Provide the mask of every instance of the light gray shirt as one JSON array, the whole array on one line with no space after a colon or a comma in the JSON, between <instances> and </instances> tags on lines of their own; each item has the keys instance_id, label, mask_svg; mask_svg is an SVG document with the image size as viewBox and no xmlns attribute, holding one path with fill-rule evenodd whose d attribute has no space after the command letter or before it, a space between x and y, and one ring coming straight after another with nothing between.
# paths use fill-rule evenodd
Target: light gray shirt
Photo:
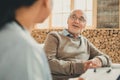
<instances>
[{"instance_id":1,"label":"light gray shirt","mask_svg":"<svg viewBox=\"0 0 120 80\"><path fill-rule=\"evenodd\" d=\"M4 29L0 30L0 80L52 80L51 77L48 63L44 52L36 42L31 36L30 33L23 29L15 22L12 22L5 25Z\"/></svg>"}]
</instances>

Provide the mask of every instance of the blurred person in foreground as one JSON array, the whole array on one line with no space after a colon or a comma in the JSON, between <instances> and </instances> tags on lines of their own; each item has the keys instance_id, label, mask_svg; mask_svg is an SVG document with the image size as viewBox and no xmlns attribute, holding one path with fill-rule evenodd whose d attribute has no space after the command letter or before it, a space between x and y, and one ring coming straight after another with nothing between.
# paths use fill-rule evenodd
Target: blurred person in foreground
<instances>
[{"instance_id":1,"label":"blurred person in foreground","mask_svg":"<svg viewBox=\"0 0 120 80\"><path fill-rule=\"evenodd\" d=\"M85 13L81 10L75 10L71 12L69 17L68 18L67 22L68 26L68 29L64 29L64 30L59 32L55 31L49 33L45 41L44 49L47 55L47 56L50 66L53 77L54 80L69 80L67 79L77 77L84 73L87 69L91 68L106 67L111 65L111 62L108 56L101 52L91 43L83 36L81 34L84 29L86 25L86 18Z\"/></svg>"},{"instance_id":2,"label":"blurred person in foreground","mask_svg":"<svg viewBox=\"0 0 120 80\"><path fill-rule=\"evenodd\" d=\"M34 24L37 23L41 23L47 18L51 11L52 5L52 1L50 0L0 0L0 80L52 80L50 73L50 71L47 59L44 52L42 48L39 48L38 44L33 38L30 33L30 32L32 29Z\"/></svg>"}]
</instances>

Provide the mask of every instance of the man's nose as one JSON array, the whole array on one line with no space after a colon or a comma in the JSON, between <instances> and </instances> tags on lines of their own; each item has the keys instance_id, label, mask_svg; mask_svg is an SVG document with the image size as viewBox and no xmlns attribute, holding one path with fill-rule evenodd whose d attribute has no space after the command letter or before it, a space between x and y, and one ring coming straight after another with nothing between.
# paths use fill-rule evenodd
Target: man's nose
<instances>
[{"instance_id":1,"label":"man's nose","mask_svg":"<svg viewBox=\"0 0 120 80\"><path fill-rule=\"evenodd\" d=\"M79 19L78 19L73 20L77 23L81 23L79 21Z\"/></svg>"}]
</instances>

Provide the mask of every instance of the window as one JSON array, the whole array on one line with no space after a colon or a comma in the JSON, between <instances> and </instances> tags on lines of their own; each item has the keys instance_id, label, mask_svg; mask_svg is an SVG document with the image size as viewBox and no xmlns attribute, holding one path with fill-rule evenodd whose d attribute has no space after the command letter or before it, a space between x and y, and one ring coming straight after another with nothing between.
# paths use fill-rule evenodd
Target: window
<instances>
[{"instance_id":1,"label":"window","mask_svg":"<svg viewBox=\"0 0 120 80\"><path fill-rule=\"evenodd\" d=\"M92 0L75 0L75 4L74 2L75 8L77 8L82 10L86 13L87 19L87 26L91 26L92 24ZM82 2L82 3L81 4L81 2Z\"/></svg>"},{"instance_id":2,"label":"window","mask_svg":"<svg viewBox=\"0 0 120 80\"><path fill-rule=\"evenodd\" d=\"M53 0L54 7L53 8L52 15L52 19L51 17L52 22L51 26L54 28L66 27L67 23L67 19L69 15L70 11L70 9L71 1L69 0Z\"/></svg>"},{"instance_id":3,"label":"window","mask_svg":"<svg viewBox=\"0 0 120 80\"><path fill-rule=\"evenodd\" d=\"M67 27L67 19L69 15L71 10L76 9L81 9L86 13L87 19L87 27L90 28L94 25L93 22L94 24L93 15L94 11L93 10L93 3L94 5L93 1L95 0L53 0L53 4L54 4L53 8L52 13L48 18L43 24L38 24L36 25L37 27L45 29L45 28L49 29L58 28L63 28Z\"/></svg>"}]
</instances>

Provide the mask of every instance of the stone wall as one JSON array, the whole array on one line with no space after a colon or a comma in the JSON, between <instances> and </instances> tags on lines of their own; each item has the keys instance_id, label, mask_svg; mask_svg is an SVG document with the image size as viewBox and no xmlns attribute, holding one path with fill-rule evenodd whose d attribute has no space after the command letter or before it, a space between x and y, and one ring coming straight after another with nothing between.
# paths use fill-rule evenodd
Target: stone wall
<instances>
[{"instance_id":1,"label":"stone wall","mask_svg":"<svg viewBox=\"0 0 120 80\"><path fill-rule=\"evenodd\" d=\"M96 29L94 30L90 29L92 30L88 29L90 30L85 30L82 34L87 37L88 40L94 44L97 48L111 57L112 61L112 62L116 63L120 63L120 29ZM63 29L59 29L53 30L55 29L49 30L42 29L40 30L41 29L37 29L32 31L32 35L38 43L44 43L44 41L48 33L54 30L55 31L60 31Z\"/></svg>"}]
</instances>

